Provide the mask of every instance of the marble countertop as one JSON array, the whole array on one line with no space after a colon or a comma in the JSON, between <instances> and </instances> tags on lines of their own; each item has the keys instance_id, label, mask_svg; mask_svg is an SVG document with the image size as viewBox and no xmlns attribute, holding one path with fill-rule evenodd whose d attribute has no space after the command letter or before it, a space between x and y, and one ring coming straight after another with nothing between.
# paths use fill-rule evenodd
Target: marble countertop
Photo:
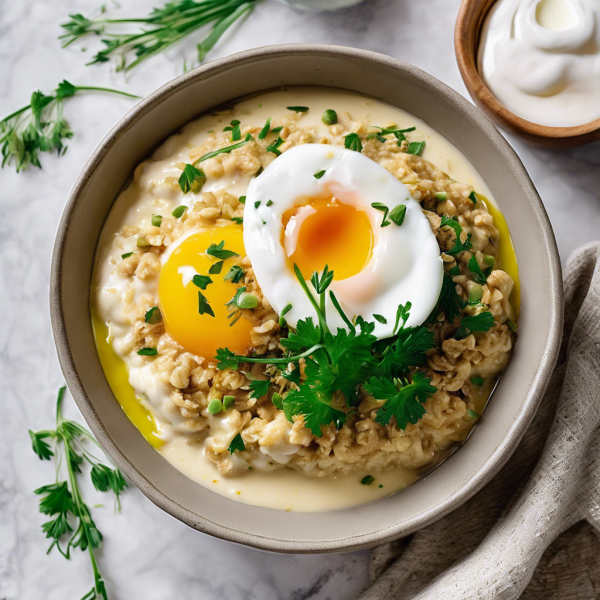
<instances>
[{"instance_id":1,"label":"marble countertop","mask_svg":"<svg viewBox=\"0 0 600 600\"><path fill-rule=\"evenodd\" d=\"M70 99L66 115L75 134L64 157L43 156L44 170L31 169L17 176L12 167L0 171L0 304L4 321L0 331L0 377L3 382L0 457L0 600L63 600L79 598L87 591L91 576L88 558L77 550L70 564L56 553L45 556L47 544L39 528L42 522L32 490L52 480L52 465L40 462L31 452L27 429L45 428L52 424L55 392L62 383L51 334L48 306L49 265L55 231L67 195L85 161L104 135L133 104L129 100L95 94ZM112 599L301 600L352 600L367 584L369 552L323 556L281 556L239 547L199 534L162 512L132 488L123 497L123 514L115 516L111 506L96 509L95 516L106 541L99 559ZM211 52L210 59L268 43L311 42L354 46L390 54L426 70L466 96L454 58L452 36L459 0L367 0L357 7L330 14L301 14L272 0L264 0L236 32ZM0 0L0 114L5 115L23 105L34 89L52 90L63 77L78 85L108 85L145 95L182 71L184 55L193 56L192 41L151 60L127 78L105 66L85 67L84 43L62 51L56 38L68 13L90 13L90 3L83 0L45 2ZM600 153L597 145L561 152L533 148L509 138L535 182L553 222L563 262L575 247L600 236ZM143 14L160 1L132 0L122 10L107 6L116 13ZM72 400L67 400L67 414L80 419Z\"/></svg>"}]
</instances>

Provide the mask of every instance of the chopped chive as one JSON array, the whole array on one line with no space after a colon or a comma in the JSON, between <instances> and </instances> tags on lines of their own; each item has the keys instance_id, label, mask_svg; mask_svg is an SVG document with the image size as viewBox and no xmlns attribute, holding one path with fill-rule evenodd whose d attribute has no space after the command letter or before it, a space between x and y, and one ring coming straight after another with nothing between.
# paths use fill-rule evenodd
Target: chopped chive
<instances>
[{"instance_id":1,"label":"chopped chive","mask_svg":"<svg viewBox=\"0 0 600 600\"><path fill-rule=\"evenodd\" d=\"M285 316L292 308L292 304L288 303L282 310L280 314L279 323L280 327L284 327L286 324Z\"/></svg>"},{"instance_id":2,"label":"chopped chive","mask_svg":"<svg viewBox=\"0 0 600 600\"><path fill-rule=\"evenodd\" d=\"M219 261L215 263L209 268L208 274L220 274L222 270L223 265L223 261Z\"/></svg>"},{"instance_id":3,"label":"chopped chive","mask_svg":"<svg viewBox=\"0 0 600 600\"><path fill-rule=\"evenodd\" d=\"M265 169L261 166L253 176L254 178L260 176L264 170Z\"/></svg>"},{"instance_id":4,"label":"chopped chive","mask_svg":"<svg viewBox=\"0 0 600 600\"><path fill-rule=\"evenodd\" d=\"M475 205L476 203L477 205L477 196L475 192L476 191L472 191L469 195L469 199L471 199Z\"/></svg>"},{"instance_id":5,"label":"chopped chive","mask_svg":"<svg viewBox=\"0 0 600 600\"><path fill-rule=\"evenodd\" d=\"M485 381L482 377L478 376L474 377L472 377L471 380L472 383L477 386L483 386L485 382Z\"/></svg>"},{"instance_id":6,"label":"chopped chive","mask_svg":"<svg viewBox=\"0 0 600 600\"><path fill-rule=\"evenodd\" d=\"M266 151L269 152L276 154L277 156L281 155L281 151L278 149L284 142L284 140L280 137L279 137L269 145L267 146Z\"/></svg>"},{"instance_id":7,"label":"chopped chive","mask_svg":"<svg viewBox=\"0 0 600 600\"><path fill-rule=\"evenodd\" d=\"M471 409L468 409L467 413L469 417L473 420L477 420L480 416L477 412Z\"/></svg>"},{"instance_id":8,"label":"chopped chive","mask_svg":"<svg viewBox=\"0 0 600 600\"><path fill-rule=\"evenodd\" d=\"M367 475L362 479L360 483L364 485L371 485L374 481L375 480L373 476L369 475Z\"/></svg>"},{"instance_id":9,"label":"chopped chive","mask_svg":"<svg viewBox=\"0 0 600 600\"><path fill-rule=\"evenodd\" d=\"M336 111L332 109L325 110L322 116L322 122L326 125L333 125L337 123L338 121L338 117Z\"/></svg>"},{"instance_id":10,"label":"chopped chive","mask_svg":"<svg viewBox=\"0 0 600 600\"><path fill-rule=\"evenodd\" d=\"M440 202L446 201L448 196L447 192L436 192L435 194L435 198Z\"/></svg>"},{"instance_id":11,"label":"chopped chive","mask_svg":"<svg viewBox=\"0 0 600 600\"><path fill-rule=\"evenodd\" d=\"M300 106L288 106L287 109L296 112L306 113L309 109L308 107Z\"/></svg>"},{"instance_id":12,"label":"chopped chive","mask_svg":"<svg viewBox=\"0 0 600 600\"><path fill-rule=\"evenodd\" d=\"M279 126L271 129L271 133L276 134L280 132L283 128L283 126Z\"/></svg>"},{"instance_id":13,"label":"chopped chive","mask_svg":"<svg viewBox=\"0 0 600 600\"><path fill-rule=\"evenodd\" d=\"M207 314L213 317L215 317L214 311L201 291L198 291L198 313L201 315Z\"/></svg>"},{"instance_id":14,"label":"chopped chive","mask_svg":"<svg viewBox=\"0 0 600 600\"><path fill-rule=\"evenodd\" d=\"M214 151L209 152L199 158L195 163L200 163L213 157L223 153L229 153L235 149L240 148L248 142L253 140L252 134L248 133L243 141L237 143Z\"/></svg>"},{"instance_id":15,"label":"chopped chive","mask_svg":"<svg viewBox=\"0 0 600 600\"><path fill-rule=\"evenodd\" d=\"M229 395L227 395L223 397L222 401L224 410L227 410L232 407L235 403L235 396Z\"/></svg>"},{"instance_id":16,"label":"chopped chive","mask_svg":"<svg viewBox=\"0 0 600 600\"><path fill-rule=\"evenodd\" d=\"M137 351L137 354L141 356L155 356L158 354L157 349L156 347L145 347Z\"/></svg>"},{"instance_id":17,"label":"chopped chive","mask_svg":"<svg viewBox=\"0 0 600 600\"><path fill-rule=\"evenodd\" d=\"M420 156L423 151L427 142L423 141L421 142L410 142L407 151L408 155L409 154Z\"/></svg>"},{"instance_id":18,"label":"chopped chive","mask_svg":"<svg viewBox=\"0 0 600 600\"><path fill-rule=\"evenodd\" d=\"M203 290L205 290L208 285L212 283L213 283L211 277L203 275L195 274L197 275L194 275L192 280L193 284Z\"/></svg>"},{"instance_id":19,"label":"chopped chive","mask_svg":"<svg viewBox=\"0 0 600 600\"><path fill-rule=\"evenodd\" d=\"M272 402L274 406L280 410L284 409L283 408L283 399L280 393L275 392L274 394L273 392Z\"/></svg>"},{"instance_id":20,"label":"chopped chive","mask_svg":"<svg viewBox=\"0 0 600 600\"><path fill-rule=\"evenodd\" d=\"M273 201L270 199L269 199L266 204L267 207L269 207L273 205Z\"/></svg>"},{"instance_id":21,"label":"chopped chive","mask_svg":"<svg viewBox=\"0 0 600 600\"><path fill-rule=\"evenodd\" d=\"M160 215L153 214L151 220L151 222L153 226L160 227L162 222L162 216Z\"/></svg>"},{"instance_id":22,"label":"chopped chive","mask_svg":"<svg viewBox=\"0 0 600 600\"><path fill-rule=\"evenodd\" d=\"M180 218L183 215L187 208L185 205L181 205L177 207L171 212L172 216L176 218Z\"/></svg>"},{"instance_id":23,"label":"chopped chive","mask_svg":"<svg viewBox=\"0 0 600 600\"><path fill-rule=\"evenodd\" d=\"M245 196L240 196L238 200L240 203L245 204L246 200L246 196L244 195Z\"/></svg>"},{"instance_id":24,"label":"chopped chive","mask_svg":"<svg viewBox=\"0 0 600 600\"><path fill-rule=\"evenodd\" d=\"M145 322L153 325L159 323L162 319L162 315L160 309L156 306L151 308L146 312L145 317Z\"/></svg>"},{"instance_id":25,"label":"chopped chive","mask_svg":"<svg viewBox=\"0 0 600 600\"><path fill-rule=\"evenodd\" d=\"M327 170L322 170L314 174L314 178L317 179L318 179L322 178L326 171Z\"/></svg>"},{"instance_id":26,"label":"chopped chive","mask_svg":"<svg viewBox=\"0 0 600 600\"><path fill-rule=\"evenodd\" d=\"M383 324L387 324L387 320L383 315L377 314L373 314L373 318L375 319L379 322Z\"/></svg>"},{"instance_id":27,"label":"chopped chive","mask_svg":"<svg viewBox=\"0 0 600 600\"><path fill-rule=\"evenodd\" d=\"M403 224L406 214L407 207L403 204L399 204L390 212L389 217L396 225L400 226Z\"/></svg>"},{"instance_id":28,"label":"chopped chive","mask_svg":"<svg viewBox=\"0 0 600 600\"><path fill-rule=\"evenodd\" d=\"M259 140L260 139L265 139L265 138L269 132L271 122L272 118L268 118L264 126L258 135Z\"/></svg>"},{"instance_id":29,"label":"chopped chive","mask_svg":"<svg viewBox=\"0 0 600 600\"><path fill-rule=\"evenodd\" d=\"M129 253L122 254L121 257L123 259L127 258L133 254L133 252L127 252Z\"/></svg>"},{"instance_id":30,"label":"chopped chive","mask_svg":"<svg viewBox=\"0 0 600 600\"><path fill-rule=\"evenodd\" d=\"M260 206L261 202L262 201L256 201L254 204L256 210L259 206Z\"/></svg>"},{"instance_id":31,"label":"chopped chive","mask_svg":"<svg viewBox=\"0 0 600 600\"><path fill-rule=\"evenodd\" d=\"M209 402L207 409L210 414L217 414L222 411L223 407L222 402L218 399L214 399Z\"/></svg>"}]
</instances>

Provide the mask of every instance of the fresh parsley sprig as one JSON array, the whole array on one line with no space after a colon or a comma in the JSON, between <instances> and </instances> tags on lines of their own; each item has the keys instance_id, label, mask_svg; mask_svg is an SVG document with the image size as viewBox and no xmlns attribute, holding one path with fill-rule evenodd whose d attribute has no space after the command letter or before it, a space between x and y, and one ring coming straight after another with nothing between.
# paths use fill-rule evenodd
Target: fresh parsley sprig
<instances>
[{"instance_id":1,"label":"fresh parsley sprig","mask_svg":"<svg viewBox=\"0 0 600 600\"><path fill-rule=\"evenodd\" d=\"M83 91L106 92L136 99L140 96L109 88L90 86L75 86L64 79L51 94L47 95L40 91L33 92L30 103L0 120L0 141L2 156L2 167L15 162L17 172L27 169L30 165L41 168L40 153L56 152L61 157L66 151L65 141L74 136L63 114L63 104L65 99Z\"/></svg>"},{"instance_id":2,"label":"fresh parsley sprig","mask_svg":"<svg viewBox=\"0 0 600 600\"><path fill-rule=\"evenodd\" d=\"M129 71L148 58L162 51L203 26L212 25L210 31L197 46L197 55L199 64L228 29L252 10L257 0L173 0L168 2L161 8L154 8L147 17L112 19L90 19L80 14L70 14L70 20L60 26L66 31L59 38L64 48L90 34L101 35L104 48L96 53L88 65L107 62L114 56L119 57L116 71ZM132 32L123 32L124 25L133 25L140 28Z\"/></svg>"},{"instance_id":3,"label":"fresh parsley sprig","mask_svg":"<svg viewBox=\"0 0 600 600\"><path fill-rule=\"evenodd\" d=\"M456 255L464 251L471 249L472 245L470 241L471 234L467 234L467 238L464 244L461 240L461 234L463 230L460 224L454 219L443 214L441 221L440 228L447 226L454 230L456 237L455 244L450 250L446 250L445 253L449 255Z\"/></svg>"},{"instance_id":4,"label":"fresh parsley sprig","mask_svg":"<svg viewBox=\"0 0 600 600\"><path fill-rule=\"evenodd\" d=\"M93 486L100 492L113 492L116 499L116 508L120 511L120 495L128 485L118 468L109 466L85 448L85 442L91 442L100 448L91 433L76 422L65 419L62 414L62 405L66 388L62 387L59 391L56 404L56 429L37 431L29 431L33 450L41 460L50 460L55 457L57 464L57 475L55 483L40 487L33 492L40 497L39 511L51 519L42 525L42 530L51 541L48 553L55 547L65 558L70 559L71 548L79 548L83 551L88 551L93 571L94 583L90 591L83 596L82 600L108 599L105 583L99 570L94 551L100 547L103 537L93 520L90 508L84 501L79 485L78 477L82 475L82 467L85 462L91 467L90 475ZM60 480L61 466L67 473L67 480ZM51 449L50 440L54 443ZM66 545L62 542L66 538Z\"/></svg>"},{"instance_id":5,"label":"fresh parsley sprig","mask_svg":"<svg viewBox=\"0 0 600 600\"><path fill-rule=\"evenodd\" d=\"M283 377L295 383L297 388L290 391L282 398L281 404L285 415L291 422L296 415L302 415L306 427L316 436L322 436L322 426L334 425L337 429L345 423L349 413L360 401L360 389L373 377L393 393L389 400L393 405L384 404L380 409L381 419L387 423L396 414L398 427L406 427L405 421L413 423L417 409L408 401L415 396L419 401L436 391L427 377L410 376L415 367L425 364L427 351L435 346L434 335L426 326L406 327L411 307L410 302L399 306L392 338L380 341L373 334L375 323L366 321L360 316L352 322L344 312L334 293L328 289L334 277L333 272L326 266L322 273L313 273L309 281L317 295L316 299L299 268L294 264L295 275L317 314L317 322L311 317L299 320L295 329L280 339L281 345L289 351L289 355L282 357L249 357L236 355L227 348L220 348L217 353L218 369L238 369L242 363L258 363L276 365ZM335 333L330 330L325 309L327 292L334 307L346 324L347 329L338 328ZM304 380L301 380L299 362L304 358ZM401 403L408 405L407 409L396 408ZM259 391L266 395L268 387ZM398 400L399 394L408 400Z\"/></svg>"}]
</instances>

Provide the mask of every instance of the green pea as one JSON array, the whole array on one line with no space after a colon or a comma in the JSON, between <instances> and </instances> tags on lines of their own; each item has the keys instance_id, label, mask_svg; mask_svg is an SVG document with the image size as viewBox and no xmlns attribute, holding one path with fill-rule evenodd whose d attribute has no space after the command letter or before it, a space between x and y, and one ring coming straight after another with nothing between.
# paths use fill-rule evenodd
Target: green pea
<instances>
[{"instance_id":1,"label":"green pea","mask_svg":"<svg viewBox=\"0 0 600 600\"><path fill-rule=\"evenodd\" d=\"M483 294L483 287L480 285L475 284L477 285L472 286L470 290L469 291L469 301L472 302L476 302L480 300Z\"/></svg>"},{"instance_id":2,"label":"green pea","mask_svg":"<svg viewBox=\"0 0 600 600\"><path fill-rule=\"evenodd\" d=\"M236 302L237 307L241 309L252 309L258 307L258 299L252 294L248 292L242 292L239 296Z\"/></svg>"},{"instance_id":3,"label":"green pea","mask_svg":"<svg viewBox=\"0 0 600 600\"><path fill-rule=\"evenodd\" d=\"M494 256L490 255L484 255L484 262L487 266L494 267L495 265L495 260Z\"/></svg>"},{"instance_id":4,"label":"green pea","mask_svg":"<svg viewBox=\"0 0 600 600\"><path fill-rule=\"evenodd\" d=\"M214 399L209 402L208 407L208 412L211 414L217 414L222 411L223 407L222 402L218 399Z\"/></svg>"},{"instance_id":5,"label":"green pea","mask_svg":"<svg viewBox=\"0 0 600 600\"><path fill-rule=\"evenodd\" d=\"M227 395L223 397L223 406L225 411L232 407L235 403L235 396L229 395Z\"/></svg>"},{"instance_id":6,"label":"green pea","mask_svg":"<svg viewBox=\"0 0 600 600\"><path fill-rule=\"evenodd\" d=\"M333 125L337 123L338 121L338 117L336 111L332 109L328 109L323 113L322 118L323 123L327 125Z\"/></svg>"},{"instance_id":7,"label":"green pea","mask_svg":"<svg viewBox=\"0 0 600 600\"><path fill-rule=\"evenodd\" d=\"M283 409L283 397L278 393L274 393L272 398L272 402L275 407L281 410Z\"/></svg>"}]
</instances>

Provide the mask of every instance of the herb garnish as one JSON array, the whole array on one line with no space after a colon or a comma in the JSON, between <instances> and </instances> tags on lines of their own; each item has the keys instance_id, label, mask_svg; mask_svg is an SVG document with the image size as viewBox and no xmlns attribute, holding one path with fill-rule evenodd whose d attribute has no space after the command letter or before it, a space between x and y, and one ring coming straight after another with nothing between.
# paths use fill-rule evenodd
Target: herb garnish
<instances>
[{"instance_id":1,"label":"herb garnish","mask_svg":"<svg viewBox=\"0 0 600 600\"><path fill-rule=\"evenodd\" d=\"M284 140L280 137L279 137L269 145L266 147L266 151L269 152L276 154L277 156L281 155L281 151L278 149L284 142Z\"/></svg>"},{"instance_id":2,"label":"herb garnish","mask_svg":"<svg viewBox=\"0 0 600 600\"><path fill-rule=\"evenodd\" d=\"M178 182L183 193L186 194L191 191L196 194L199 192L206 181L206 176L202 170L197 168L191 164L186 164L178 181ZM174 211L172 216L176 216L175 211ZM178 210L182 207L177 207L179 208L174 210ZM184 214L182 210L180 214Z\"/></svg>"},{"instance_id":3,"label":"herb garnish","mask_svg":"<svg viewBox=\"0 0 600 600\"><path fill-rule=\"evenodd\" d=\"M235 223L239 225L242 225L243 223L243 217L232 217L231 220Z\"/></svg>"},{"instance_id":4,"label":"herb garnish","mask_svg":"<svg viewBox=\"0 0 600 600\"><path fill-rule=\"evenodd\" d=\"M288 303L282 310L279 316L279 323L280 327L284 327L287 323L284 317L292 308L292 304Z\"/></svg>"},{"instance_id":5,"label":"herb garnish","mask_svg":"<svg viewBox=\"0 0 600 600\"><path fill-rule=\"evenodd\" d=\"M264 396L268 393L270 386L270 382L267 378L267 380L255 380L251 382L249 387L252 391L250 398L260 398Z\"/></svg>"},{"instance_id":6,"label":"herb garnish","mask_svg":"<svg viewBox=\"0 0 600 600\"><path fill-rule=\"evenodd\" d=\"M123 259L127 258L133 254L133 252L127 252L129 253L125 253L121 255L122 260Z\"/></svg>"},{"instance_id":7,"label":"herb garnish","mask_svg":"<svg viewBox=\"0 0 600 600\"><path fill-rule=\"evenodd\" d=\"M270 126L272 119L268 118L264 126L260 132L257 137L260 139L265 139L265 138L269 132Z\"/></svg>"},{"instance_id":8,"label":"herb garnish","mask_svg":"<svg viewBox=\"0 0 600 600\"><path fill-rule=\"evenodd\" d=\"M237 265L232 265L227 274L225 275L224 280L229 280L236 285L244 276L244 271L241 266Z\"/></svg>"},{"instance_id":9,"label":"herb garnish","mask_svg":"<svg viewBox=\"0 0 600 600\"><path fill-rule=\"evenodd\" d=\"M155 356L159 353L158 352L156 347L144 347L137 351L137 354L141 356Z\"/></svg>"},{"instance_id":10,"label":"herb garnish","mask_svg":"<svg viewBox=\"0 0 600 600\"><path fill-rule=\"evenodd\" d=\"M477 386L483 386L485 382L483 378L479 376L475 376L477 377L472 377L471 380L472 383Z\"/></svg>"},{"instance_id":11,"label":"herb garnish","mask_svg":"<svg viewBox=\"0 0 600 600\"><path fill-rule=\"evenodd\" d=\"M364 477L363 477L360 483L364 485L371 485L374 481L375 480L373 476L369 475L368 475Z\"/></svg>"},{"instance_id":12,"label":"herb garnish","mask_svg":"<svg viewBox=\"0 0 600 600\"><path fill-rule=\"evenodd\" d=\"M360 137L357 133L350 133L344 137L344 142L345 148L353 150L358 152L362 152L363 148Z\"/></svg>"},{"instance_id":13,"label":"herb garnish","mask_svg":"<svg viewBox=\"0 0 600 600\"><path fill-rule=\"evenodd\" d=\"M211 277L203 275L195 274L192 279L193 284L198 287L202 290L206 290L207 286L213 282Z\"/></svg>"},{"instance_id":14,"label":"herb garnish","mask_svg":"<svg viewBox=\"0 0 600 600\"><path fill-rule=\"evenodd\" d=\"M487 278L491 272L492 268L486 269L485 274L482 270L474 254L470 259L468 263L468 267L474 277L474 281L479 284L483 285L487 283Z\"/></svg>"},{"instance_id":15,"label":"herb garnish","mask_svg":"<svg viewBox=\"0 0 600 600\"><path fill-rule=\"evenodd\" d=\"M236 141L241 139L240 120L235 119L230 122L230 125L225 127L223 130L224 132L229 131L233 132L231 137L232 141Z\"/></svg>"},{"instance_id":16,"label":"herb garnish","mask_svg":"<svg viewBox=\"0 0 600 600\"><path fill-rule=\"evenodd\" d=\"M11 163L14 159L17 173L31 165L41 168L40 153L56 151L58 156L62 156L66 151L65 141L74 135L63 116L63 101L81 91L93 91L113 93L132 98L139 98L139 96L109 88L90 86L76 86L63 79L51 95L47 95L40 91L33 92L30 103L0 120L0 141L2 157L2 167Z\"/></svg>"},{"instance_id":17,"label":"herb garnish","mask_svg":"<svg viewBox=\"0 0 600 600\"><path fill-rule=\"evenodd\" d=\"M388 423L392 416L398 416L400 428L405 418L413 423L417 411L411 403L418 403L437 390L424 375L412 370L426 363L426 351L434 347L434 335L426 326L406 327L411 304L399 305L393 337L379 342L373 334L375 323L366 321L359 315L353 324L344 313L333 292L328 292L333 305L348 327L333 333L328 327L325 306L326 294L334 274L326 267L322 274L313 273L310 280L318 298L317 300L310 291L303 275L295 264L296 276L317 314L317 323L310 317L298 321L295 329L279 341L291 354L284 357L249 357L236 355L227 348L217 350L218 369L237 369L240 363L258 363L276 365L282 376L296 383L299 388L288 392L283 398L282 404L285 415L292 422L294 415L302 415L305 425L316 437L322 434L322 427L332 424L339 429L349 414L342 407L352 408L360 402L359 387L367 388L370 375L372 388L378 391L382 385L393 388L393 394L378 411L378 418ZM305 359L305 379L301 382L298 362Z\"/></svg>"},{"instance_id":18,"label":"herb garnish","mask_svg":"<svg viewBox=\"0 0 600 600\"><path fill-rule=\"evenodd\" d=\"M375 209L384 213L381 226L382 228L388 226L393 222L399 226L403 223L406 213L406 205L402 204L397 205L390 213L390 211L388 206L382 203L375 202L370 205Z\"/></svg>"},{"instance_id":19,"label":"herb garnish","mask_svg":"<svg viewBox=\"0 0 600 600\"><path fill-rule=\"evenodd\" d=\"M405 133L414 131L416 127L412 127L403 129L387 128L383 128L378 126L374 126L375 128L380 129L380 132L375 132L367 135L367 140L374 139L379 139L377 140L385 144L386 140L385 135L393 134L396 137L398 146L401 146L402 141L405 141L406 139Z\"/></svg>"},{"instance_id":20,"label":"herb garnish","mask_svg":"<svg viewBox=\"0 0 600 600\"><path fill-rule=\"evenodd\" d=\"M406 152L409 154L418 155L419 157L422 153L425 147L426 143L425 141L420 141L422 142L410 142L408 148Z\"/></svg>"},{"instance_id":21,"label":"herb garnish","mask_svg":"<svg viewBox=\"0 0 600 600\"><path fill-rule=\"evenodd\" d=\"M195 161L195 164L202 162L223 153L229 153L234 150L241 147L250 141L254 141L252 135L249 133L247 133L243 141L237 143L217 150L208 152Z\"/></svg>"},{"instance_id":22,"label":"herb garnish","mask_svg":"<svg viewBox=\"0 0 600 600\"><path fill-rule=\"evenodd\" d=\"M61 26L66 32L58 38L63 40L63 48L89 34L106 36L102 39L105 49L98 51L88 64L107 62L111 56L120 56L120 61L117 66L117 71L129 71L146 59L164 50L199 28L211 24L212 26L208 34L197 46L198 62L202 62L207 54L231 26L252 10L257 0L173 0L168 2L161 8L154 8L147 17L139 18L103 19L89 19L80 14L70 14L70 20ZM136 25L140 30L129 33L123 31L123 25Z\"/></svg>"},{"instance_id":23,"label":"herb garnish","mask_svg":"<svg viewBox=\"0 0 600 600\"><path fill-rule=\"evenodd\" d=\"M180 218L183 215L187 208L185 205L181 205L177 207L171 212L172 216L176 218Z\"/></svg>"},{"instance_id":24,"label":"herb garnish","mask_svg":"<svg viewBox=\"0 0 600 600\"><path fill-rule=\"evenodd\" d=\"M201 291L198 291L198 313L201 315L207 314L215 318L214 312L207 299L202 293Z\"/></svg>"},{"instance_id":25,"label":"herb garnish","mask_svg":"<svg viewBox=\"0 0 600 600\"><path fill-rule=\"evenodd\" d=\"M245 445L243 441L242 437L239 432L233 439L230 444L228 450L232 455L236 451L245 451Z\"/></svg>"},{"instance_id":26,"label":"herb garnish","mask_svg":"<svg viewBox=\"0 0 600 600\"><path fill-rule=\"evenodd\" d=\"M208 274L220 274L222 270L223 265L223 261L219 261L215 263L209 268Z\"/></svg>"},{"instance_id":27,"label":"herb garnish","mask_svg":"<svg viewBox=\"0 0 600 600\"><path fill-rule=\"evenodd\" d=\"M315 179L319 179L323 177L323 176L326 172L326 170L321 170L313 175Z\"/></svg>"},{"instance_id":28,"label":"herb garnish","mask_svg":"<svg viewBox=\"0 0 600 600\"><path fill-rule=\"evenodd\" d=\"M90 508L84 501L79 485L78 476L82 474L81 466L86 461L91 467L90 475L94 488L101 492L113 491L116 499L116 510L120 512L120 495L128 485L118 468L109 466L84 448L83 441L87 440L101 448L89 431L74 421L66 420L62 415L62 404L66 387L59 389L56 405L56 428L52 430L44 430L36 432L29 430L33 450L41 460L50 460L56 454L56 482L36 489L34 493L40 497L39 511L51 518L41 527L46 537L52 540L48 553L55 547L65 558L70 559L71 549L79 547L82 551L88 550L95 582L92 588L81 600L108 599L105 583L99 570L94 551L100 547L103 537L93 520ZM68 480L59 481L60 473L62 464L67 469ZM68 536L66 547L61 547L61 538ZM53 450L46 440L54 440Z\"/></svg>"},{"instance_id":29,"label":"herb garnish","mask_svg":"<svg viewBox=\"0 0 600 600\"><path fill-rule=\"evenodd\" d=\"M445 253L449 255L455 255L461 252L471 249L472 245L470 241L471 234L467 234L467 240L463 243L461 240L461 234L463 230L459 223L452 218L445 215L442 215L440 227L448 226L455 230L454 231L456 235L456 240L454 245L451 250L446 250Z\"/></svg>"},{"instance_id":30,"label":"herb garnish","mask_svg":"<svg viewBox=\"0 0 600 600\"><path fill-rule=\"evenodd\" d=\"M145 314L145 322L152 325L157 324L162 321L162 315L159 307L155 306L148 310Z\"/></svg>"},{"instance_id":31,"label":"herb garnish","mask_svg":"<svg viewBox=\"0 0 600 600\"><path fill-rule=\"evenodd\" d=\"M476 195L475 191L471 191L471 192L469 195L469 199L471 199L474 204L477 204L477 193Z\"/></svg>"},{"instance_id":32,"label":"herb garnish","mask_svg":"<svg viewBox=\"0 0 600 600\"><path fill-rule=\"evenodd\" d=\"M309 109L308 107L302 106L288 106L287 109L296 112L306 113Z\"/></svg>"},{"instance_id":33,"label":"herb garnish","mask_svg":"<svg viewBox=\"0 0 600 600\"><path fill-rule=\"evenodd\" d=\"M223 260L236 256L240 256L236 252L224 249L225 240L223 240L218 244L211 243L209 247L205 253L216 258Z\"/></svg>"}]
</instances>

